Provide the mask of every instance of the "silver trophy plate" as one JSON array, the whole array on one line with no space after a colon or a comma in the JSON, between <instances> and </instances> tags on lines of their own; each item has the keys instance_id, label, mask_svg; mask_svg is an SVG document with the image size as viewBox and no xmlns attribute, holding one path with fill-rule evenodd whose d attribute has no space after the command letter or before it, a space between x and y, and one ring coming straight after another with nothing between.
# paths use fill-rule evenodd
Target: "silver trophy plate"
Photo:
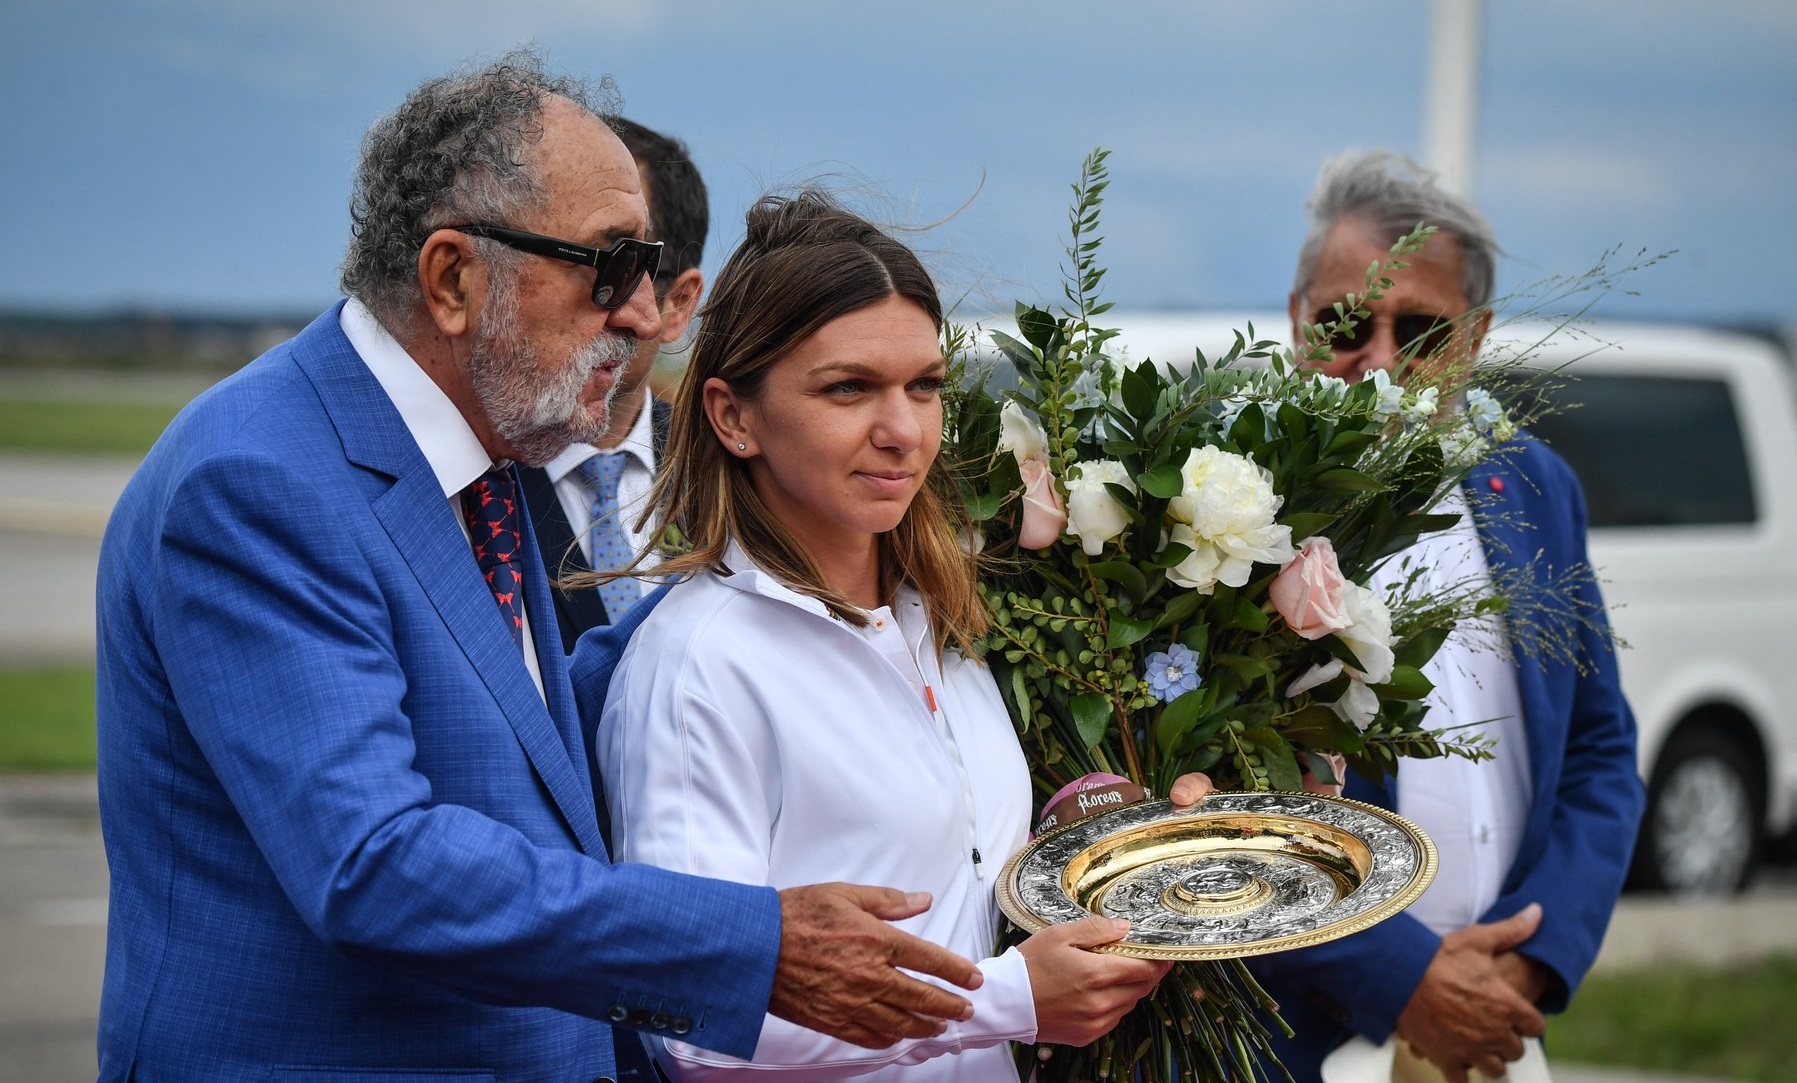
<instances>
[{"instance_id":1,"label":"silver trophy plate","mask_svg":"<svg viewBox=\"0 0 1797 1083\"><path fill-rule=\"evenodd\" d=\"M1437 865L1435 846L1416 826L1394 814L1361 802L1302 793L1212 793L1196 806L1177 810L1166 800L1147 801L1102 813L1041 835L1006 862L995 891L1002 911L1027 933L1094 914L1129 920L1127 937L1100 950L1141 958L1184 960L1237 958L1316 945L1369 927L1412 904L1433 879Z\"/></svg>"}]
</instances>

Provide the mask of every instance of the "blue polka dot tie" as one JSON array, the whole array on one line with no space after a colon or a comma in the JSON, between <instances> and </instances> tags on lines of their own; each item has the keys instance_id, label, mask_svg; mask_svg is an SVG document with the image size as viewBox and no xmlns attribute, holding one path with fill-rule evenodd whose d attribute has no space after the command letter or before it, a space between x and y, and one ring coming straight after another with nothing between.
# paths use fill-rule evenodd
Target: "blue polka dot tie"
<instances>
[{"instance_id":1,"label":"blue polka dot tie","mask_svg":"<svg viewBox=\"0 0 1797 1083\"><path fill-rule=\"evenodd\" d=\"M628 567L637 556L624 527L618 499L619 481L628 459L623 452L602 452L585 460L578 468L583 476L593 487L594 497L591 512L592 524L590 530L591 565L595 571L610 571ZM600 584L598 588L609 621L615 623L641 598L641 588L634 579L614 579Z\"/></svg>"},{"instance_id":2,"label":"blue polka dot tie","mask_svg":"<svg viewBox=\"0 0 1797 1083\"><path fill-rule=\"evenodd\" d=\"M475 557L517 645L522 649L522 631L524 608L522 596L522 541L517 482L511 469L488 471L462 492L462 504Z\"/></svg>"}]
</instances>

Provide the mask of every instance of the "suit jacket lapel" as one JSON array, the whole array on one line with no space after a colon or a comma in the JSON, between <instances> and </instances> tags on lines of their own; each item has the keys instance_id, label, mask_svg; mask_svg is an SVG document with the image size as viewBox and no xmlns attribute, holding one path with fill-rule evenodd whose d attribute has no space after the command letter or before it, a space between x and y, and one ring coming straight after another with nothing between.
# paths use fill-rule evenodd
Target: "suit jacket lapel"
<instances>
[{"instance_id":1,"label":"suit jacket lapel","mask_svg":"<svg viewBox=\"0 0 1797 1083\"><path fill-rule=\"evenodd\" d=\"M1531 524L1539 521L1529 506L1533 482L1515 465L1526 452L1526 445L1511 445L1490 456L1470 472L1464 486L1489 569L1495 578L1526 575L1540 546ZM1543 769L1552 754L1552 735L1547 732L1556 713L1541 659L1522 652L1513 636L1509 638L1530 757L1532 785L1538 794L1544 783ZM1551 807L1552 802L1535 801L1531 813L1530 834L1536 829L1534 812Z\"/></svg>"},{"instance_id":2,"label":"suit jacket lapel","mask_svg":"<svg viewBox=\"0 0 1797 1083\"><path fill-rule=\"evenodd\" d=\"M573 757L563 728L573 726L575 755L579 755L578 718L573 714L565 661L555 649L541 672L550 703L540 696L480 574L472 553L435 476L386 395L340 331L334 308L295 341L296 360L314 382L352 463L392 479L391 485L370 500L371 509L474 669L490 691L575 837L588 853L602 853L584 756ZM527 542L526 604L538 643L548 634L553 622L540 597L547 589L534 543Z\"/></svg>"},{"instance_id":3,"label":"suit jacket lapel","mask_svg":"<svg viewBox=\"0 0 1797 1083\"><path fill-rule=\"evenodd\" d=\"M590 571L552 482L542 468L526 468L519 471L527 509L550 581L572 573ZM566 591L551 584L554 614L564 650L570 653L581 630L609 623L605 608L597 590L590 588ZM537 619L532 615L533 630Z\"/></svg>"}]
</instances>

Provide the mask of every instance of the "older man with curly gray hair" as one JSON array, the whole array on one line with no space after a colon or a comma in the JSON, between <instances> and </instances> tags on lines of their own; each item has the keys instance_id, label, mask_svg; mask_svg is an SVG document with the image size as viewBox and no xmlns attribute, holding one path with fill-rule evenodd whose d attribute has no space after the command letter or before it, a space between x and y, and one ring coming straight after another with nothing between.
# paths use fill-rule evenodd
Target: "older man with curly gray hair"
<instances>
[{"instance_id":1,"label":"older man with curly gray hair","mask_svg":"<svg viewBox=\"0 0 1797 1083\"><path fill-rule=\"evenodd\" d=\"M514 469L603 434L617 368L661 329L650 283L658 265L636 168L593 98L517 53L483 69L426 83L369 133L357 181L343 302L189 406L153 448L119 500L103 545L98 592L98 779L112 891L98 1049L102 1080L601 1080L616 1076L611 1024L668 1035L729 1054L749 1056L768 1012L869 1047L940 1031L968 1002L899 968L977 986L971 963L886 924L922 912L929 899L841 884L776 891L608 862L586 749L629 623L586 638L570 660L560 645L541 554L524 518Z\"/></svg>"}]
</instances>

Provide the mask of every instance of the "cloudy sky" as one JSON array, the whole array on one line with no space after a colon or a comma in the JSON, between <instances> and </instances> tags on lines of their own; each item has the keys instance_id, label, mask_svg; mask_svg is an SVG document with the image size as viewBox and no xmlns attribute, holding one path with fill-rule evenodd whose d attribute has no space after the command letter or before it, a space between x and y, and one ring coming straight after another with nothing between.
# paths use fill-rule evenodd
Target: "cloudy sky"
<instances>
[{"instance_id":1,"label":"cloudy sky","mask_svg":"<svg viewBox=\"0 0 1797 1083\"><path fill-rule=\"evenodd\" d=\"M1424 0L1111 1L909 0L905 3L604 0L0 0L0 190L6 197L0 307L311 311L334 299L350 174L361 133L419 80L532 41L556 69L615 77L627 115L688 140L712 190L711 270L737 240L742 208L763 188L824 176L855 187L887 221L942 224L918 238L950 290L998 302L1056 296L1069 187L1087 150L1110 148L1113 182L1105 209L1107 296L1123 307L1216 308L1282 306L1307 196L1321 161L1344 148L1385 145L1420 154L1430 4ZM1677 252L1597 303L1606 316L1797 322L1797 2L1778 0L1487 0L1474 188L1508 254L1501 289L1586 271L1606 254Z\"/></svg>"}]
</instances>

